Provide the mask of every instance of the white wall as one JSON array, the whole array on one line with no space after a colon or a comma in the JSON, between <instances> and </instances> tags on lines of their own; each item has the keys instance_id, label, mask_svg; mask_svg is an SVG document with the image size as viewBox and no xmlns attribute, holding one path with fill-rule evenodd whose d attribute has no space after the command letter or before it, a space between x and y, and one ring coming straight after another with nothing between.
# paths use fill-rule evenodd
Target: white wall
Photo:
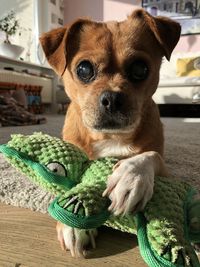
<instances>
[{"instance_id":1,"label":"white wall","mask_svg":"<svg viewBox=\"0 0 200 267\"><path fill-rule=\"evenodd\" d=\"M36 41L36 45L38 52L39 56L41 60L45 66L49 67L49 65L46 60L45 62L45 57L40 44L39 43L39 38L42 34L42 33L50 31L52 29L57 28L63 26L58 23L58 18L64 20L64 12L63 8L62 11L60 7L61 2L58 0L56 0L56 5L52 4L49 0L33 0L36 4L35 6L36 18L35 20L38 27L37 37ZM56 16L56 20L53 24L51 20L52 13ZM41 63L38 59L38 57L36 57L36 61L37 63Z\"/></svg>"},{"instance_id":2,"label":"white wall","mask_svg":"<svg viewBox=\"0 0 200 267\"><path fill-rule=\"evenodd\" d=\"M17 17L19 20L20 26L27 30L22 30L21 37L18 34L11 38L11 42L14 44L18 44L24 47L25 50L22 56L27 61L26 54L29 47L31 54L30 58L31 62L39 63L37 57L37 53L38 38L42 33L48 31L56 25L50 25L50 15L54 8L49 0L0 0L0 18L12 9L16 12ZM113 20L120 20L125 19L127 15L131 13L133 9L141 5L141 0L64 0L64 24L72 21L78 17L82 17L86 16L98 21ZM29 33L28 29L31 29L32 33L31 39L33 40L32 44L29 43ZM4 38L4 34L0 31L0 43ZM58 13L58 6L56 6L54 11ZM58 5L61 1L57 0Z\"/></svg>"},{"instance_id":3,"label":"white wall","mask_svg":"<svg viewBox=\"0 0 200 267\"><path fill-rule=\"evenodd\" d=\"M53 28L58 28L56 27L62 26L58 22L58 18L63 19L63 11L60 7L60 0L56 0L56 5L52 4L49 0L0 0L0 18L7 14L11 10L15 11L17 19L19 19L20 26L24 29L21 30L21 36L18 34L10 38L11 43L23 46L25 50L21 56L25 61L30 61L34 63L40 63L37 55L39 40L39 36L43 33L48 31ZM51 22L51 15L53 12L56 16L56 22L54 23ZM5 39L5 34L0 31L0 43ZM30 47L30 58L28 58L26 54ZM41 46L39 49L39 54L43 57ZM33 41L30 44L30 38ZM44 64L47 66L49 64Z\"/></svg>"},{"instance_id":4,"label":"white wall","mask_svg":"<svg viewBox=\"0 0 200 267\"><path fill-rule=\"evenodd\" d=\"M14 10L16 14L17 19L19 19L20 26L22 27L21 34L21 36L18 34L10 38L10 39L13 44L17 44L22 46L26 49L25 50L22 55L23 58L25 58L29 47L30 47L31 57L31 61L35 62L35 48L34 43L30 44L29 41L30 35L34 34L34 0L1 0L0 3L1 4L0 11L0 18L5 15L11 10ZM0 41L4 41L4 35L1 31L0 34ZM29 29L31 29L31 33Z\"/></svg>"}]
</instances>

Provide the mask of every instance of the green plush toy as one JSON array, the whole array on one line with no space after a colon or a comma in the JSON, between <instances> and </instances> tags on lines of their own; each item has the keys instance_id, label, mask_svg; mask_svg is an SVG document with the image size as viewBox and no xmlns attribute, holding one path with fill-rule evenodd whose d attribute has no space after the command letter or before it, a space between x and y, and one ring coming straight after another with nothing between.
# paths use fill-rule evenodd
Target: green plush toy
<instances>
[{"instance_id":1,"label":"green plush toy","mask_svg":"<svg viewBox=\"0 0 200 267\"><path fill-rule=\"evenodd\" d=\"M200 241L200 200L194 200L194 190L186 183L176 180L160 177L155 177L154 195L147 205L144 211L135 215L117 216L113 216L107 209L110 203L109 198L103 198L102 194L106 187L107 178L112 172L113 166L117 163L118 159L109 157L91 161L83 151L73 145L51 136L40 133L35 133L29 136L19 135L13 135L11 141L6 145L0 145L0 150L9 161L13 165L33 181L50 192L57 196L50 205L48 210L51 216L65 224L75 228L90 229L104 225L127 232L137 234L141 254L148 265L152 267L180 267L187 266L198 267L200 264L191 244L191 242L196 242Z\"/></svg>"}]
</instances>

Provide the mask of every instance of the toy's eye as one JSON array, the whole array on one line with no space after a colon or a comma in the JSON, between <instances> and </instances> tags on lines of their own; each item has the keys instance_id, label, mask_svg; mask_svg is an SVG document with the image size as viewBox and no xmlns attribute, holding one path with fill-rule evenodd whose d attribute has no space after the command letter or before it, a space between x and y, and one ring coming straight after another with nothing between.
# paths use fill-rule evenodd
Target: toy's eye
<instances>
[{"instance_id":1,"label":"toy's eye","mask_svg":"<svg viewBox=\"0 0 200 267\"><path fill-rule=\"evenodd\" d=\"M50 162L52 163L48 163L46 166L50 171L56 174L61 176L65 176L67 175L67 171L66 170L62 164L57 162Z\"/></svg>"},{"instance_id":2,"label":"toy's eye","mask_svg":"<svg viewBox=\"0 0 200 267\"><path fill-rule=\"evenodd\" d=\"M84 60L80 62L76 69L76 73L79 79L80 80L85 83L88 83L94 80L96 76L94 67L91 62L87 60Z\"/></svg>"},{"instance_id":3,"label":"toy's eye","mask_svg":"<svg viewBox=\"0 0 200 267\"><path fill-rule=\"evenodd\" d=\"M147 65L144 61L140 60L135 60L129 67L127 73L130 80L134 82L137 82L145 80L147 78L149 71Z\"/></svg>"}]
</instances>

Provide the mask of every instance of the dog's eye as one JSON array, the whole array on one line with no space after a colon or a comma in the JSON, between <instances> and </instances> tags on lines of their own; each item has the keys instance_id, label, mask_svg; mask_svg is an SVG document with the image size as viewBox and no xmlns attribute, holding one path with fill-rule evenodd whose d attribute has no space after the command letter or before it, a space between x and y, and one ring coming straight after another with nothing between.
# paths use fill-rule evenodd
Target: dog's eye
<instances>
[{"instance_id":1,"label":"dog's eye","mask_svg":"<svg viewBox=\"0 0 200 267\"><path fill-rule=\"evenodd\" d=\"M50 162L52 163L48 163L46 166L50 171L58 175L62 176L66 176L67 173L66 170L62 164L57 162Z\"/></svg>"},{"instance_id":2,"label":"dog's eye","mask_svg":"<svg viewBox=\"0 0 200 267\"><path fill-rule=\"evenodd\" d=\"M95 78L95 71L93 65L89 61L85 60L81 62L80 62L76 69L76 72L78 77L82 82L87 83L88 83L94 80Z\"/></svg>"},{"instance_id":3,"label":"dog's eye","mask_svg":"<svg viewBox=\"0 0 200 267\"><path fill-rule=\"evenodd\" d=\"M137 60L135 61L129 66L128 71L128 76L131 81L136 82L142 81L146 79L148 75L148 68L145 62L140 60Z\"/></svg>"}]
</instances>

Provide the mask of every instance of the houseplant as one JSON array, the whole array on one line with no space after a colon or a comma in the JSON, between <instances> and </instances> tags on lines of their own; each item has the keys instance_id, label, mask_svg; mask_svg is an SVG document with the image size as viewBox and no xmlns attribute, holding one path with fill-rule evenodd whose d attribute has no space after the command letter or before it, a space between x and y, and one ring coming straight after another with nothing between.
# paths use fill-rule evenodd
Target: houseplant
<instances>
[{"instance_id":1,"label":"houseplant","mask_svg":"<svg viewBox=\"0 0 200 267\"><path fill-rule=\"evenodd\" d=\"M4 42L0 44L0 54L6 56L14 58L18 58L22 52L23 52L24 48L18 45L11 44L9 37L14 35L19 31L20 27L19 22L16 18L16 15L14 11L12 10L9 12L6 15L0 19L0 31L4 32L5 34L5 38Z\"/></svg>"}]
</instances>

